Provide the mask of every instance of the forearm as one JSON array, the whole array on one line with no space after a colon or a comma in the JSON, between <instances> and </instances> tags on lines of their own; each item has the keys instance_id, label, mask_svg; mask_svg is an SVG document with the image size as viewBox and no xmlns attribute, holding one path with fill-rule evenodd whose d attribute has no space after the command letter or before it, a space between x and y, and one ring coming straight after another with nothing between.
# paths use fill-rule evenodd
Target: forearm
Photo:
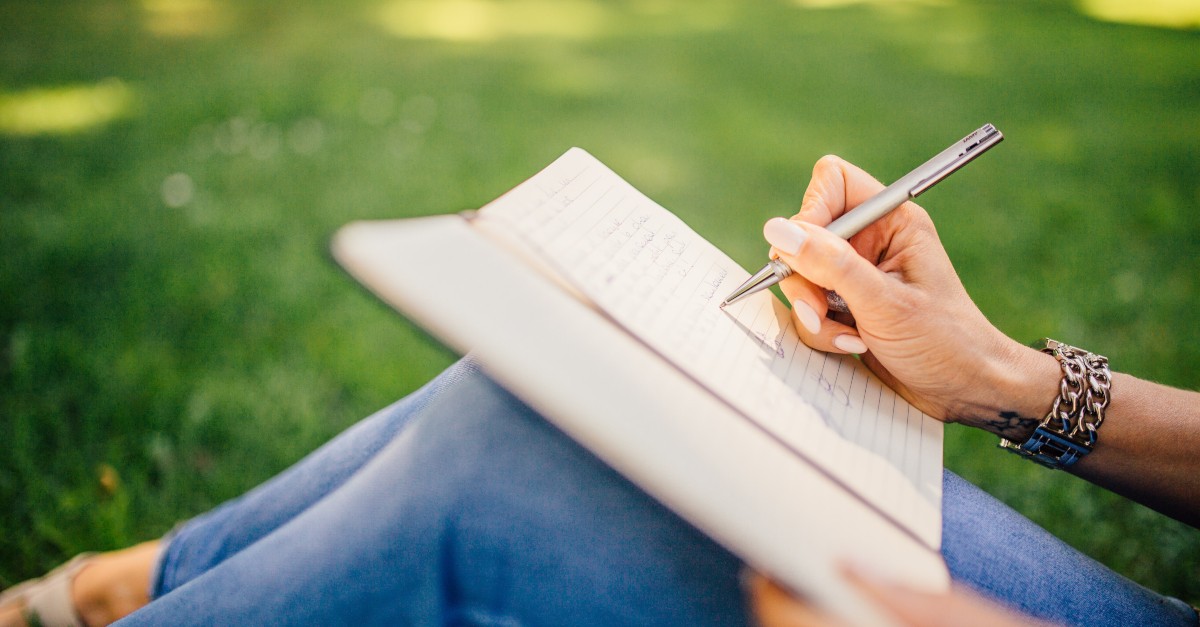
<instances>
[{"instance_id":1,"label":"forearm","mask_svg":"<svg viewBox=\"0 0 1200 627\"><path fill-rule=\"evenodd\" d=\"M1074 474L1191 525L1200 528L1200 394L1172 388L1121 374L1114 374L1112 399L1094 451L1070 469Z\"/></svg>"},{"instance_id":2,"label":"forearm","mask_svg":"<svg viewBox=\"0 0 1200 627\"><path fill-rule=\"evenodd\" d=\"M1071 473L1193 526L1200 527L1200 393L1176 389L1117 373L1113 377L1110 400L1094 451L1068 469ZM1053 357L1032 349L1013 346L980 382L980 387L996 391L993 395L983 395L953 420L983 429L1017 442L1025 441L1048 412L1052 401L1057 393L1061 371Z\"/></svg>"}]
</instances>

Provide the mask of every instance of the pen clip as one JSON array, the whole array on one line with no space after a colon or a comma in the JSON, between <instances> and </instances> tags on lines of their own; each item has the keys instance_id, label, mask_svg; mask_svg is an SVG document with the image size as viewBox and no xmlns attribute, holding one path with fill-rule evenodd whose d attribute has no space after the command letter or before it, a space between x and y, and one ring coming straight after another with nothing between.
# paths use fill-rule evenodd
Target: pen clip
<instances>
[{"instance_id":1,"label":"pen clip","mask_svg":"<svg viewBox=\"0 0 1200 627\"><path fill-rule=\"evenodd\" d=\"M1003 140L1003 134L991 124L985 124L934 158L930 163L949 160L927 177L919 181L909 191L910 196L915 198L960 168L979 156L998 143Z\"/></svg>"}]
</instances>

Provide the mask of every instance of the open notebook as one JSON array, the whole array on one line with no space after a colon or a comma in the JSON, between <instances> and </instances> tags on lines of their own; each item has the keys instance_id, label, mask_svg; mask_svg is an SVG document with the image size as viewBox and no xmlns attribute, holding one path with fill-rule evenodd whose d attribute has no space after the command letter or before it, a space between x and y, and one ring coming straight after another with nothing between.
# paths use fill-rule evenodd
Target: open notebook
<instances>
[{"instance_id":1,"label":"open notebook","mask_svg":"<svg viewBox=\"0 0 1200 627\"><path fill-rule=\"evenodd\" d=\"M857 623L878 625L880 617L835 575L835 563L851 560L920 587L943 588L949 580L938 552L941 529L942 427L884 386L856 359L813 351L800 342L786 306L766 291L721 310L717 304L749 274L716 248L586 152L576 147L528 180L478 211L436 217L349 224L335 236L334 253L339 262L368 288L456 350L472 352L494 378L643 489L759 569Z\"/></svg>"}]
</instances>

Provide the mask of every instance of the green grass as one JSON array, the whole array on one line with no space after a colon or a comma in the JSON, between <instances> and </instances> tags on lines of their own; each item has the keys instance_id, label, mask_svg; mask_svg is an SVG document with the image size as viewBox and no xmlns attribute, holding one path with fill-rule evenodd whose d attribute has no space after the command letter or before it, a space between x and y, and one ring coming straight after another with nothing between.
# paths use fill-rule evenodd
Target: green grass
<instances>
[{"instance_id":1,"label":"green grass","mask_svg":"<svg viewBox=\"0 0 1200 627\"><path fill-rule=\"evenodd\" d=\"M1200 33L1101 22L1057 2L853 3L823 10L777 1L511 2L146 2L0 2L0 178L0 506L0 587L39 573L78 550L114 548L159 535L175 523L254 486L372 410L413 389L451 361L454 356L375 301L332 265L326 251L331 231L349 220L449 212L481 205L575 145L586 148L749 267L762 259L761 222L796 209L811 165L822 153L839 153L887 180L986 121L995 123L1009 139L987 157L923 197L969 290L992 321L1016 338L1052 336L1107 354L1117 369L1192 388L1200 371L1200 297L1194 288L1200 233ZM1150 587L1200 602L1200 534L1062 474L1046 472L996 451L991 437L954 427L947 429L946 465L996 494L1074 545ZM422 23L409 9L502 7L517 14L486 38L466 41L394 34ZM25 134L5 122L14 107L70 86L85 88L74 109L114 113L73 130Z\"/></svg>"}]
</instances>

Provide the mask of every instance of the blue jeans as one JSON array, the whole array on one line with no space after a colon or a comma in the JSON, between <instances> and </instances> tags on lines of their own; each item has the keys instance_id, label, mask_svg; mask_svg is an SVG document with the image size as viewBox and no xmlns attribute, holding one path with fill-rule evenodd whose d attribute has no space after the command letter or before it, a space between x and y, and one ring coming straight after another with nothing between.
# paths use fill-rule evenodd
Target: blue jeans
<instances>
[{"instance_id":1,"label":"blue jeans","mask_svg":"<svg viewBox=\"0 0 1200 627\"><path fill-rule=\"evenodd\" d=\"M268 483L183 525L164 541L151 604L123 620L120 625L162 624L362 624L599 625L638 624L749 625L739 581L741 562L588 453L464 360L412 395L356 425ZM945 477L943 553L954 577L1024 612L1065 623L1100 625L1196 625L1196 613L1181 601L1156 595L1083 556L975 487L948 473Z\"/></svg>"}]
</instances>

